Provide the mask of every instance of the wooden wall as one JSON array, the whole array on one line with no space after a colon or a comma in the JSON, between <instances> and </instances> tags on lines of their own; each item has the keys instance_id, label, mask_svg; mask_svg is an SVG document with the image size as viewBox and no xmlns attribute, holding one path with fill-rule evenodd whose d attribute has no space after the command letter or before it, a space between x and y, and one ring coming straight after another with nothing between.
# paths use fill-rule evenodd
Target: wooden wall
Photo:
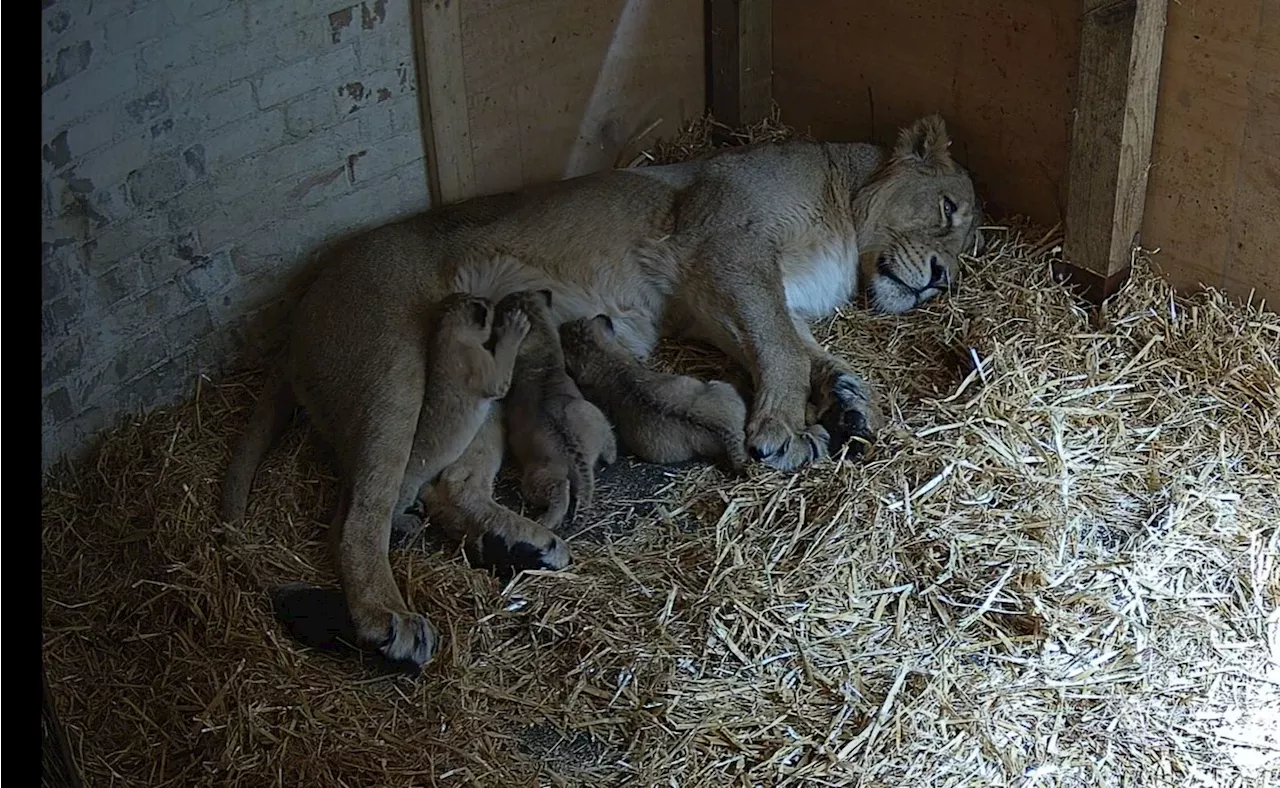
<instances>
[{"instance_id":1,"label":"wooden wall","mask_svg":"<svg viewBox=\"0 0 1280 788\"><path fill-rule=\"evenodd\" d=\"M911 0L883 3L819 0L791 3L775 0L773 7L773 93L785 121L825 138L890 142L897 127L922 114L939 110L951 126L958 157L972 169L992 213L1022 213L1046 225L1059 220L1064 210L1070 123L1075 88L1081 0L967 0L951 3ZM1182 0L1170 1L1142 243L1162 250L1156 259L1175 285L1215 284L1242 298L1252 289L1280 305L1280 0Z\"/></svg>"},{"instance_id":2,"label":"wooden wall","mask_svg":"<svg viewBox=\"0 0 1280 788\"><path fill-rule=\"evenodd\" d=\"M420 48L434 145L444 201L508 190L525 184L559 179L610 167L626 139L661 117L664 123L650 135L668 135L706 109L702 0L423 0L420 5Z\"/></svg>"},{"instance_id":3,"label":"wooden wall","mask_svg":"<svg viewBox=\"0 0 1280 788\"><path fill-rule=\"evenodd\" d=\"M892 141L899 127L924 114L937 111L949 122L957 158L973 170L990 211L1024 213L1041 222L1053 224L1064 206L1071 96L1074 89L1079 12L1079 0L963 0L948 3L914 0L887 2L851 2L847 0L774 1L773 6L773 92L785 121L825 139Z\"/></svg>"},{"instance_id":4,"label":"wooden wall","mask_svg":"<svg viewBox=\"0 0 1280 788\"><path fill-rule=\"evenodd\" d=\"M1143 233L1143 246L1161 248L1157 261L1176 286L1193 287L1200 283L1226 288L1231 294L1245 298L1253 287L1275 309L1280 308L1280 0L1184 0L1170 3Z\"/></svg>"}]
</instances>

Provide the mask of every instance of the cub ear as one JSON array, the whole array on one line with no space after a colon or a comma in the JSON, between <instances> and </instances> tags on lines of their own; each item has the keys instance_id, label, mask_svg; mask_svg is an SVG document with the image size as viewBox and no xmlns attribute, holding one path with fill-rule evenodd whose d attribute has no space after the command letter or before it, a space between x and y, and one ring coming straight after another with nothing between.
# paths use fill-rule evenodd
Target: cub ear
<instances>
[{"instance_id":1,"label":"cub ear","mask_svg":"<svg viewBox=\"0 0 1280 788\"><path fill-rule=\"evenodd\" d=\"M607 314L599 314L592 320L600 329L605 337L611 339L614 337L615 333L614 325L612 320Z\"/></svg>"},{"instance_id":2,"label":"cub ear","mask_svg":"<svg viewBox=\"0 0 1280 788\"><path fill-rule=\"evenodd\" d=\"M542 289L537 292L544 300L548 309L552 308L552 291L549 289Z\"/></svg>"},{"instance_id":3,"label":"cub ear","mask_svg":"<svg viewBox=\"0 0 1280 788\"><path fill-rule=\"evenodd\" d=\"M943 120L939 115L933 114L920 119L900 131L897 143L894 149L894 156L900 160L915 161L930 167L941 168L950 168L953 164L949 151L951 142Z\"/></svg>"}]
</instances>

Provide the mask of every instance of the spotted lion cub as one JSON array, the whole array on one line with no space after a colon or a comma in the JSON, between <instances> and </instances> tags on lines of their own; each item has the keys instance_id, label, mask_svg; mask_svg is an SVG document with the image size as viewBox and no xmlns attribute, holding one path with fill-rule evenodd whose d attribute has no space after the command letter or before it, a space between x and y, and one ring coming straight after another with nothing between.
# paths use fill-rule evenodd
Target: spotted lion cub
<instances>
[{"instance_id":1,"label":"spotted lion cub","mask_svg":"<svg viewBox=\"0 0 1280 788\"><path fill-rule=\"evenodd\" d=\"M430 344L425 395L412 448L392 521L392 530L402 536L411 536L421 529L420 498L425 485L431 484L444 469L458 460L476 437L495 404L509 391L517 353L531 325L527 316L518 309L506 311L495 326L495 309L491 300L457 292L443 299L437 310L435 330Z\"/></svg>"},{"instance_id":2,"label":"spotted lion cub","mask_svg":"<svg viewBox=\"0 0 1280 788\"><path fill-rule=\"evenodd\" d=\"M599 404L616 424L623 444L640 459L661 464L681 462L699 457L726 461L734 471L740 471L747 461L745 438L746 404L732 385L723 381L704 382L693 377L662 373L648 369L617 342L610 317L600 314L594 318L576 320L561 327L560 334L567 370L590 400Z\"/></svg>"},{"instance_id":3,"label":"spotted lion cub","mask_svg":"<svg viewBox=\"0 0 1280 788\"><path fill-rule=\"evenodd\" d=\"M551 314L551 291L519 291L500 300L496 308L500 317L513 310L527 314L531 326L516 359L513 381L505 403L508 443L522 470L521 492L528 504L544 510L539 520L547 528L556 528L573 512L588 509L593 501L596 462L614 463L618 455L611 425L599 409L586 400L566 371L559 336Z\"/></svg>"}]
</instances>

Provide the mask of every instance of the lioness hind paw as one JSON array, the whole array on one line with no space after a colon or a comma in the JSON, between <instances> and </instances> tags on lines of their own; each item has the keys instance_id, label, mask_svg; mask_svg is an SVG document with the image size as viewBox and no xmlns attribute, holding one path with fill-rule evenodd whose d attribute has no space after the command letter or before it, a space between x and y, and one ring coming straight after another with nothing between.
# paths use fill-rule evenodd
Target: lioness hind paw
<instances>
[{"instance_id":1,"label":"lioness hind paw","mask_svg":"<svg viewBox=\"0 0 1280 788\"><path fill-rule=\"evenodd\" d=\"M377 650L389 661L403 664L407 667L420 667L430 661L435 654L439 640L438 632L427 618L419 614L407 612L397 613L392 612L390 616L390 622L386 637Z\"/></svg>"}]
</instances>

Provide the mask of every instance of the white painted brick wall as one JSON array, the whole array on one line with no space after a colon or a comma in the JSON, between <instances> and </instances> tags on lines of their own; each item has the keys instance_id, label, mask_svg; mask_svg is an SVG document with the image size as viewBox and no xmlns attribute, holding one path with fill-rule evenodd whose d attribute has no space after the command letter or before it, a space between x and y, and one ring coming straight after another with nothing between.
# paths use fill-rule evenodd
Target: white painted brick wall
<instances>
[{"instance_id":1,"label":"white painted brick wall","mask_svg":"<svg viewBox=\"0 0 1280 788\"><path fill-rule=\"evenodd\" d=\"M290 297L283 288L324 242L357 227L371 226L427 208L428 192L414 69L408 0L253 0L46 0L42 13L43 156L44 216L42 237L43 465L89 445L94 434L126 412L171 401L192 389L195 375L254 360L271 346Z\"/></svg>"}]
</instances>

